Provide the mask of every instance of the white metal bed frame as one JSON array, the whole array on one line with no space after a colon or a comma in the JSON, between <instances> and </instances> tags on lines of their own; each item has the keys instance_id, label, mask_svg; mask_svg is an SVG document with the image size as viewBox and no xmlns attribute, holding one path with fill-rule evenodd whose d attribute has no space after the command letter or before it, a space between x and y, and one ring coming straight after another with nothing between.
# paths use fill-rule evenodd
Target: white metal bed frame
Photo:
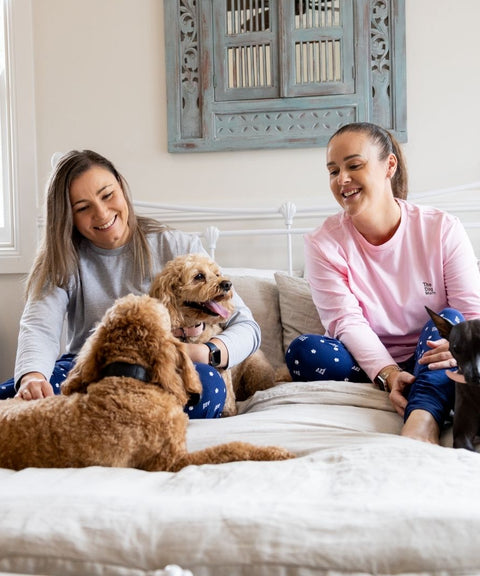
<instances>
[{"instance_id":1,"label":"white metal bed frame","mask_svg":"<svg viewBox=\"0 0 480 576\"><path fill-rule=\"evenodd\" d=\"M254 210L237 208L233 209L213 208L189 205L180 205L135 201L134 205L140 214L149 215L165 223L179 225L187 223L206 224L203 228L196 231L204 240L210 254L214 259L219 237L252 236L286 236L286 246L287 272L292 275L294 266L293 262L292 239L293 235L305 234L314 228L296 226L297 221L304 219L315 219L319 223L328 216L338 211L339 207L335 204L298 209L293 202L285 202L278 208ZM427 191L410 195L408 200L418 203L423 203L434 198L450 196L446 203L442 202L442 209L455 214L462 220L466 228L480 228L480 219L472 221L465 220L461 215L468 213L480 214L480 201L454 201L458 194L474 190L480 190L480 181L469 184L441 189ZM251 226L246 229L224 229L219 227L221 223L227 223L231 221L240 221L250 223L260 220L264 222L279 222L281 227L270 227L255 228Z\"/></svg>"}]
</instances>

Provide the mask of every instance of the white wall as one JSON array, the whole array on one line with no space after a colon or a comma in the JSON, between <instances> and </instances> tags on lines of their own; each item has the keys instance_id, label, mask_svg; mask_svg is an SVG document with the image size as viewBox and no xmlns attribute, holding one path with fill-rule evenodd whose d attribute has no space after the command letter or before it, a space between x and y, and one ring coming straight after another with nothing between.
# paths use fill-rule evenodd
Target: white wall
<instances>
[{"instance_id":1,"label":"white wall","mask_svg":"<svg viewBox=\"0 0 480 576\"><path fill-rule=\"evenodd\" d=\"M290 199L302 208L331 202L326 174L324 149L308 149L174 155L167 153L165 75L163 37L163 0L33 0L37 131L37 148L39 189L43 190L48 174L50 157L53 152L79 148L92 148L111 158L130 183L136 200L230 206L277 206ZM478 95L480 91L480 74L478 69L480 5L478 0L407 0L407 77L409 142L404 147L409 167L412 192L458 185L480 180ZM0 300L2 304L0 344L0 379L8 377L13 369L18 322L22 301L19 276L0 275Z\"/></svg>"}]
</instances>

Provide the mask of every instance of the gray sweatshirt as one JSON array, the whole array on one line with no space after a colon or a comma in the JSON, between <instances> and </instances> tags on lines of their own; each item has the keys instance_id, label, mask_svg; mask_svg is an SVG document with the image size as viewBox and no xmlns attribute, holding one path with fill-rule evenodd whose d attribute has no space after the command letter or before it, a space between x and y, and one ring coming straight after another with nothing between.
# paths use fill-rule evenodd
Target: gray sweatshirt
<instances>
[{"instance_id":1,"label":"gray sweatshirt","mask_svg":"<svg viewBox=\"0 0 480 576\"><path fill-rule=\"evenodd\" d=\"M72 278L68 289L57 288L41 300L28 300L21 318L15 369L15 383L27 372L39 372L50 378L57 358L61 352L62 334L65 316L67 320L66 353L77 354L90 333L116 299L130 293L140 294L148 293L151 279L142 281L135 276L131 244L112 250L98 248L84 238L79 248L79 278ZM229 355L229 366L237 365L260 346L260 329L248 308L236 293L234 297L235 312L227 321L224 332L218 336L226 345ZM167 230L160 233L149 234L148 239L151 249L154 275L160 271L168 261L179 255L189 253L206 253L198 236L175 230Z\"/></svg>"}]
</instances>

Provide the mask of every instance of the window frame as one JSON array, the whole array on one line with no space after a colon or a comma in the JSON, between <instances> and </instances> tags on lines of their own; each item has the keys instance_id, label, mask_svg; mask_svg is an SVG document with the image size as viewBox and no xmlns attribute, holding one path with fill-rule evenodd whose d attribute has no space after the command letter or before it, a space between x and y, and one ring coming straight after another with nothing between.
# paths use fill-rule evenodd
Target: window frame
<instances>
[{"instance_id":1,"label":"window frame","mask_svg":"<svg viewBox=\"0 0 480 576\"><path fill-rule=\"evenodd\" d=\"M171 0L164 3L164 12L167 82L168 150L172 152L218 151L223 150L325 146L330 136L339 126L352 121L375 121L393 132L401 143L407 140L406 109L405 0L353 0L354 18L352 35L356 54L367 54L371 58L369 67L356 56L354 62L356 94L328 94L317 96L310 94L286 98L250 99L231 100L226 103L215 99L215 58L222 58L215 41L213 0ZM291 66L291 56L283 45L284 67ZM269 0L285 8L284 0ZM272 115L279 120L272 121Z\"/></svg>"},{"instance_id":2,"label":"window frame","mask_svg":"<svg viewBox=\"0 0 480 576\"><path fill-rule=\"evenodd\" d=\"M7 206L9 210L5 217L9 219L10 232L9 237L0 244L0 273L26 273L30 268L37 242L37 182L34 77L34 61L32 11L31 0L2 0L2 6L5 10L6 50L6 83L7 123L6 130L8 141L4 155L9 185Z\"/></svg>"}]
</instances>

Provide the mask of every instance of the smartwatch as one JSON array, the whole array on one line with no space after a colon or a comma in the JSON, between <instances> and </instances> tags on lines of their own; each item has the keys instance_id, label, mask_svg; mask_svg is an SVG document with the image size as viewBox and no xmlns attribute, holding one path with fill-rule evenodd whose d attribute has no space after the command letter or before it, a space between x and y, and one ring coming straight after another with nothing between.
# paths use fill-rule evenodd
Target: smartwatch
<instances>
[{"instance_id":1,"label":"smartwatch","mask_svg":"<svg viewBox=\"0 0 480 576\"><path fill-rule=\"evenodd\" d=\"M389 392L391 391L388 382L388 377L394 372L399 372L403 370L397 365L391 365L384 368L376 377L374 381L379 387L381 391L382 390Z\"/></svg>"},{"instance_id":2,"label":"smartwatch","mask_svg":"<svg viewBox=\"0 0 480 576\"><path fill-rule=\"evenodd\" d=\"M209 365L213 367L217 367L220 365L221 361L221 351L216 345L211 342L205 342L205 344L209 349Z\"/></svg>"}]
</instances>

